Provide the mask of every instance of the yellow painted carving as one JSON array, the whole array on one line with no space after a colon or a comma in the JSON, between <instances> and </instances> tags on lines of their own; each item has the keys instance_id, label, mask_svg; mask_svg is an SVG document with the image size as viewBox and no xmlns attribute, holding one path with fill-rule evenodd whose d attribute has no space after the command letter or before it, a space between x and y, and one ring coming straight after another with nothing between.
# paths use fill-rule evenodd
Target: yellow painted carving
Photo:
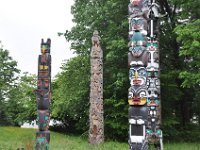
<instances>
[{"instance_id":1,"label":"yellow painted carving","mask_svg":"<svg viewBox=\"0 0 200 150\"><path fill-rule=\"evenodd\" d=\"M134 100L130 98L128 100L129 105L145 105L147 102L147 98L145 97L143 98L141 98L139 102L132 101Z\"/></svg>"},{"instance_id":2,"label":"yellow painted carving","mask_svg":"<svg viewBox=\"0 0 200 150\"><path fill-rule=\"evenodd\" d=\"M47 70L48 68L48 66L44 65L40 65L40 70Z\"/></svg>"}]
</instances>

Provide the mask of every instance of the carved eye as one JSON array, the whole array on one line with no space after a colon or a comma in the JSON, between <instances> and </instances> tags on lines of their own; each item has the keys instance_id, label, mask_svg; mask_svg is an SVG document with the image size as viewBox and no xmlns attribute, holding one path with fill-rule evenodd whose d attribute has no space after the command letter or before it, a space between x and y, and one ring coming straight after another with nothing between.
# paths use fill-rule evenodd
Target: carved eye
<instances>
[{"instance_id":1,"label":"carved eye","mask_svg":"<svg viewBox=\"0 0 200 150\"><path fill-rule=\"evenodd\" d=\"M132 18L132 23L134 26L137 22L137 20L133 19Z\"/></svg>"},{"instance_id":2,"label":"carved eye","mask_svg":"<svg viewBox=\"0 0 200 150\"><path fill-rule=\"evenodd\" d=\"M134 76L135 72L135 70L131 69L129 71L129 78L132 78Z\"/></svg>"},{"instance_id":3,"label":"carved eye","mask_svg":"<svg viewBox=\"0 0 200 150\"><path fill-rule=\"evenodd\" d=\"M148 80L147 79L146 84L149 88L150 84L150 81Z\"/></svg>"},{"instance_id":4,"label":"carved eye","mask_svg":"<svg viewBox=\"0 0 200 150\"><path fill-rule=\"evenodd\" d=\"M148 94L151 95L151 90L150 91L149 89Z\"/></svg>"},{"instance_id":5,"label":"carved eye","mask_svg":"<svg viewBox=\"0 0 200 150\"><path fill-rule=\"evenodd\" d=\"M140 19L138 20L138 24L142 26L143 25L143 21L144 20Z\"/></svg>"},{"instance_id":6,"label":"carved eye","mask_svg":"<svg viewBox=\"0 0 200 150\"><path fill-rule=\"evenodd\" d=\"M128 98L132 98L133 97L133 93L131 92L129 92L128 97Z\"/></svg>"},{"instance_id":7,"label":"carved eye","mask_svg":"<svg viewBox=\"0 0 200 150\"><path fill-rule=\"evenodd\" d=\"M140 69L139 72L139 76L143 76L146 77L147 75L147 73L145 69Z\"/></svg>"},{"instance_id":8,"label":"carved eye","mask_svg":"<svg viewBox=\"0 0 200 150\"><path fill-rule=\"evenodd\" d=\"M158 71L154 71L154 76L157 77L158 77Z\"/></svg>"},{"instance_id":9,"label":"carved eye","mask_svg":"<svg viewBox=\"0 0 200 150\"><path fill-rule=\"evenodd\" d=\"M157 86L159 86L160 85L159 80L155 80L156 87Z\"/></svg>"},{"instance_id":10,"label":"carved eye","mask_svg":"<svg viewBox=\"0 0 200 150\"><path fill-rule=\"evenodd\" d=\"M140 95L141 98L145 97L146 93L145 95L145 92L141 92Z\"/></svg>"}]
</instances>

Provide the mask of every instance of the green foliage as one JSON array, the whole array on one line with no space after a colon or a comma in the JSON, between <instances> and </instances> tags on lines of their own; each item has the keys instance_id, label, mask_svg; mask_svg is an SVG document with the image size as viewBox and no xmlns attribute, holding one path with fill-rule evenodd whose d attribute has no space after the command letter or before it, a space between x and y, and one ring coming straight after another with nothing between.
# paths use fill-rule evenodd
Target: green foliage
<instances>
[{"instance_id":1,"label":"green foliage","mask_svg":"<svg viewBox=\"0 0 200 150\"><path fill-rule=\"evenodd\" d=\"M57 75L57 77L53 83L53 102L52 111L53 117L62 121L71 132L75 132L75 130L78 130L85 131L87 127L89 99L89 87L90 83L89 81L90 77L89 62L89 58L85 57L78 56L71 59L62 66L63 72L60 73L62 74Z\"/></svg>"},{"instance_id":2,"label":"green foliage","mask_svg":"<svg viewBox=\"0 0 200 150\"><path fill-rule=\"evenodd\" d=\"M196 109L200 107L198 100L196 98L198 94L197 89L199 88L198 81L200 76L198 74L199 66L197 65L199 62L199 57L197 60L198 52L199 30L198 15L199 11L195 8L200 4L198 0L192 1L195 3L190 3L189 1L183 0L181 1L173 0L169 3L171 7L172 6L168 12L170 18L171 23L166 19L161 25L160 43L161 61L161 89L162 109L163 129L166 141L167 140L191 141L197 138L192 138L188 139L187 137L196 137L195 133L196 129L195 125L200 126L198 121L193 121L194 116L198 120L199 116L199 111Z\"/></svg>"},{"instance_id":3,"label":"green foliage","mask_svg":"<svg viewBox=\"0 0 200 150\"><path fill-rule=\"evenodd\" d=\"M183 56L185 59L186 67L180 74L180 78L184 79L184 81L182 84L183 87L199 86L200 82L200 74L199 70L200 66L200 50L199 52L200 46L200 19L197 20L192 22L185 25L178 26L175 30L175 31L177 34L178 35L177 40L180 44L181 45L180 50L180 56Z\"/></svg>"},{"instance_id":4,"label":"green foliage","mask_svg":"<svg viewBox=\"0 0 200 150\"><path fill-rule=\"evenodd\" d=\"M12 59L13 58L9 56L9 54L8 50L4 50L1 46L0 51L0 119L0 125L4 125L11 124L12 122L11 114L9 114L9 112L7 110L9 104L8 103L8 98L12 91L12 87L16 85L16 79L17 81L16 73L19 73L19 71L17 68L17 62Z\"/></svg>"},{"instance_id":5,"label":"green foliage","mask_svg":"<svg viewBox=\"0 0 200 150\"><path fill-rule=\"evenodd\" d=\"M20 81L17 88L18 88L20 94L22 95L19 96L18 103L20 102L24 110L19 113L17 119L18 122L22 122L26 121L30 122L34 120L35 120L36 116L36 94L35 96L34 92L36 88L36 85L37 79L36 75L29 74L25 72L23 76L21 76Z\"/></svg>"},{"instance_id":6,"label":"green foliage","mask_svg":"<svg viewBox=\"0 0 200 150\"><path fill-rule=\"evenodd\" d=\"M36 96L34 95L34 91L36 88L36 77L37 76L26 73L24 73L19 79L17 84L16 86L11 88L10 94L8 98L7 104L7 111L12 119L12 121L14 124L15 125L20 125L25 122L27 121L30 122L36 119Z\"/></svg>"}]
</instances>

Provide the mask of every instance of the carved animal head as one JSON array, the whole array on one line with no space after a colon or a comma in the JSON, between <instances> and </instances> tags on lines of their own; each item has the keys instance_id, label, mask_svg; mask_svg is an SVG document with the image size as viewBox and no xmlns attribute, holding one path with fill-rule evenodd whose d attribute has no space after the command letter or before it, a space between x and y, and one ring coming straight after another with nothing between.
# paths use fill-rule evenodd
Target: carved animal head
<instances>
[{"instance_id":1,"label":"carved animal head","mask_svg":"<svg viewBox=\"0 0 200 150\"><path fill-rule=\"evenodd\" d=\"M50 134L49 132L44 131L40 132L42 131L36 133L36 149L47 149L45 150L49 149Z\"/></svg>"},{"instance_id":2,"label":"carved animal head","mask_svg":"<svg viewBox=\"0 0 200 150\"><path fill-rule=\"evenodd\" d=\"M147 106L155 106L153 107L157 106L156 107L160 105L160 99L159 101L158 97L148 97L147 102Z\"/></svg>"},{"instance_id":3,"label":"carved animal head","mask_svg":"<svg viewBox=\"0 0 200 150\"><path fill-rule=\"evenodd\" d=\"M148 96L149 97L153 99L154 98L158 98L160 93L160 80L157 78L148 78L147 81Z\"/></svg>"},{"instance_id":4,"label":"carved animal head","mask_svg":"<svg viewBox=\"0 0 200 150\"><path fill-rule=\"evenodd\" d=\"M96 29L93 33L93 35L99 35L99 33Z\"/></svg>"},{"instance_id":5,"label":"carved animal head","mask_svg":"<svg viewBox=\"0 0 200 150\"><path fill-rule=\"evenodd\" d=\"M150 144L154 144L159 142L159 141L162 136L162 131L160 129L156 129L156 131L150 130L152 129L147 129L146 131L147 139Z\"/></svg>"},{"instance_id":6,"label":"carved animal head","mask_svg":"<svg viewBox=\"0 0 200 150\"><path fill-rule=\"evenodd\" d=\"M147 50L150 51L157 51L158 49L158 42L156 41L152 41L148 40L147 45Z\"/></svg>"},{"instance_id":7,"label":"carved animal head","mask_svg":"<svg viewBox=\"0 0 200 150\"><path fill-rule=\"evenodd\" d=\"M44 42L43 38L41 41L41 52L42 54L49 53L50 53L51 41L52 40L48 39L46 40L48 41Z\"/></svg>"},{"instance_id":8,"label":"carved animal head","mask_svg":"<svg viewBox=\"0 0 200 150\"><path fill-rule=\"evenodd\" d=\"M157 68L153 66L147 66L147 77L150 78L159 78L159 72L158 68Z\"/></svg>"},{"instance_id":9,"label":"carved animal head","mask_svg":"<svg viewBox=\"0 0 200 150\"><path fill-rule=\"evenodd\" d=\"M136 46L138 47L134 47L132 50L132 46L129 50L130 52L128 54L128 66L136 67L139 66L144 66L146 67L148 63L148 54L146 50L145 51L145 47L141 46Z\"/></svg>"},{"instance_id":10,"label":"carved animal head","mask_svg":"<svg viewBox=\"0 0 200 150\"><path fill-rule=\"evenodd\" d=\"M133 17L135 18L131 18L130 25L131 32L132 31L136 31L134 30L138 31L145 30L146 32L147 28L147 23L146 19L145 19L142 17Z\"/></svg>"},{"instance_id":11,"label":"carved animal head","mask_svg":"<svg viewBox=\"0 0 200 150\"><path fill-rule=\"evenodd\" d=\"M38 111L38 112L37 122L39 129L43 131L48 130L49 126L50 116L50 114L48 110L47 111L39 110Z\"/></svg>"}]
</instances>

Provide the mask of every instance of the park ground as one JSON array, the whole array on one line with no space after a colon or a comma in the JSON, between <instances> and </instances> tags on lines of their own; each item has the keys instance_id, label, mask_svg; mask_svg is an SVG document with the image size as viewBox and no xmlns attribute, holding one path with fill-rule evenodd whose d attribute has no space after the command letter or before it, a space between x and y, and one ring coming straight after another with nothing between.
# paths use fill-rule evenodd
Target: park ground
<instances>
[{"instance_id":1,"label":"park ground","mask_svg":"<svg viewBox=\"0 0 200 150\"><path fill-rule=\"evenodd\" d=\"M128 146L127 143L122 143L114 141L106 141L105 143L98 146L94 146L90 145L85 137L81 136L71 136L58 133L54 132L51 132L51 136L50 149L53 150L128 150ZM0 150L15 150L18 148L25 148L25 150L33 150L35 138L35 129L28 129L13 127L0 127ZM164 150L200 150L200 142L199 144L191 143L165 143L164 146Z\"/></svg>"}]
</instances>

